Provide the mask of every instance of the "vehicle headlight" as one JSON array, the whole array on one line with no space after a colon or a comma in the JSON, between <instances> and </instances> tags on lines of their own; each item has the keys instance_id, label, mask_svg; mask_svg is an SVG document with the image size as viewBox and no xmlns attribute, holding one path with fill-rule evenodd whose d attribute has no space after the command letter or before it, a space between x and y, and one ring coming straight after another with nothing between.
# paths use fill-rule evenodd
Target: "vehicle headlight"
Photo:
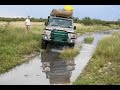
<instances>
[{"instance_id":1,"label":"vehicle headlight","mask_svg":"<svg viewBox=\"0 0 120 90\"><path fill-rule=\"evenodd\" d=\"M48 38L48 36L47 35L43 35L43 37L46 41Z\"/></svg>"},{"instance_id":2,"label":"vehicle headlight","mask_svg":"<svg viewBox=\"0 0 120 90\"><path fill-rule=\"evenodd\" d=\"M71 39L70 42L71 43L74 41Z\"/></svg>"},{"instance_id":3,"label":"vehicle headlight","mask_svg":"<svg viewBox=\"0 0 120 90\"><path fill-rule=\"evenodd\" d=\"M50 37L50 33L52 32L48 30L44 30L42 34L42 37L46 40L48 40Z\"/></svg>"},{"instance_id":4,"label":"vehicle headlight","mask_svg":"<svg viewBox=\"0 0 120 90\"><path fill-rule=\"evenodd\" d=\"M76 34L74 33L69 33L69 38L72 39L76 39Z\"/></svg>"},{"instance_id":5,"label":"vehicle headlight","mask_svg":"<svg viewBox=\"0 0 120 90\"><path fill-rule=\"evenodd\" d=\"M75 39L76 38L76 34L73 34L71 38Z\"/></svg>"}]
</instances>

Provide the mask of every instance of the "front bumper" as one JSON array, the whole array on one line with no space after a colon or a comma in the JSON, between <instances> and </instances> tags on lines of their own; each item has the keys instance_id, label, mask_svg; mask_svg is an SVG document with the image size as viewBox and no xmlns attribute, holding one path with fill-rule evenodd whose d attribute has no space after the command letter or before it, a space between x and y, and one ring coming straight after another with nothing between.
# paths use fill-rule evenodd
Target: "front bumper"
<instances>
[{"instance_id":1,"label":"front bumper","mask_svg":"<svg viewBox=\"0 0 120 90\"><path fill-rule=\"evenodd\" d=\"M62 41L56 41L43 39L44 40L49 43L51 44L60 45L69 45L73 44L72 45L76 43L71 41L71 42L66 41L68 42Z\"/></svg>"},{"instance_id":2,"label":"front bumper","mask_svg":"<svg viewBox=\"0 0 120 90\"><path fill-rule=\"evenodd\" d=\"M59 39L51 40L53 39L49 38L51 37L44 34L42 36L42 40L44 40L48 42L54 44L52 43L59 44L64 44L62 45L71 44L75 44L75 40L77 40L75 38L69 39L66 41Z\"/></svg>"}]
</instances>

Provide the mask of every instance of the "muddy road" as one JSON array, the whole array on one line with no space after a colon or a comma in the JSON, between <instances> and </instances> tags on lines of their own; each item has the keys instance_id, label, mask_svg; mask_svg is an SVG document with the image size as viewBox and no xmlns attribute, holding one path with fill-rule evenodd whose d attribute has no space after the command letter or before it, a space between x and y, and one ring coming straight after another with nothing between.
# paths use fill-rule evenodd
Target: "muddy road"
<instances>
[{"instance_id":1,"label":"muddy road","mask_svg":"<svg viewBox=\"0 0 120 90\"><path fill-rule=\"evenodd\" d=\"M81 45L80 54L78 55L74 58L70 60L62 60L59 58L60 50L54 49L52 49L48 51L43 51L40 55L33 58L27 62L22 64L22 65L16 67L8 72L5 73L0 75L0 85L59 85L68 84L72 84L73 80L74 82L75 80L83 70L92 56L98 43L100 39L106 35L110 35L114 32L120 31L118 30L108 30L110 31L99 32L88 34L81 35L77 40L76 42L76 46L79 45ZM92 44L85 44L83 39L89 36L93 36L94 38L94 40Z\"/></svg>"}]
</instances>

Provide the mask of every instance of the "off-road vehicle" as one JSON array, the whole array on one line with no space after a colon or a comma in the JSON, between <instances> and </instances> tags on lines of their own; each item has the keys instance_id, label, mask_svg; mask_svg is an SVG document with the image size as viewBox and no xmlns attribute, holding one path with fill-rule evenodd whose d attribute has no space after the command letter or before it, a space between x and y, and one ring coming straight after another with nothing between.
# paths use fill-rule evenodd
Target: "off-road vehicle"
<instances>
[{"instance_id":1,"label":"off-road vehicle","mask_svg":"<svg viewBox=\"0 0 120 90\"><path fill-rule=\"evenodd\" d=\"M73 17L64 17L56 16L50 15L52 16L48 16L48 18L46 22L45 21L45 26L44 30L42 34L41 43L41 47L42 49L46 49L46 48L49 42L50 45L51 44L63 45L67 45L71 47L74 47L76 38L77 38L77 36L75 32L76 26L73 25Z\"/></svg>"}]
</instances>

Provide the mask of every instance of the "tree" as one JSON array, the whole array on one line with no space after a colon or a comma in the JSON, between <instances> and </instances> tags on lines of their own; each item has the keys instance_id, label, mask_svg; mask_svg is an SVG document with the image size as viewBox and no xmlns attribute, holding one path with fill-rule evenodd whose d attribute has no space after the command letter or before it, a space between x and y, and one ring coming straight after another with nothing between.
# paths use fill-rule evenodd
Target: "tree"
<instances>
[{"instance_id":1,"label":"tree","mask_svg":"<svg viewBox=\"0 0 120 90\"><path fill-rule=\"evenodd\" d=\"M78 22L79 20L79 18L78 17L74 17L73 21L74 19L74 22Z\"/></svg>"},{"instance_id":2,"label":"tree","mask_svg":"<svg viewBox=\"0 0 120 90\"><path fill-rule=\"evenodd\" d=\"M86 25L93 25L92 21L90 17L86 17L82 19L81 22L82 23L84 23Z\"/></svg>"}]
</instances>

